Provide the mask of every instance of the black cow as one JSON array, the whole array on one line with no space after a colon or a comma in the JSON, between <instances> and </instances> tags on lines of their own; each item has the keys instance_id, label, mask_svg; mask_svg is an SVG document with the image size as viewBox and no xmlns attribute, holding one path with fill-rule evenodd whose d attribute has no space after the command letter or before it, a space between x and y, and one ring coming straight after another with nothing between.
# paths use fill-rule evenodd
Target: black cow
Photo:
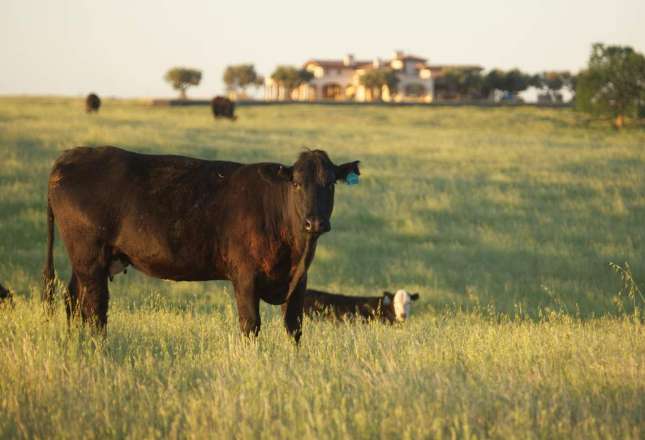
<instances>
[{"instance_id":1,"label":"black cow","mask_svg":"<svg viewBox=\"0 0 645 440\"><path fill-rule=\"evenodd\" d=\"M230 119L234 121L238 118L234 115L235 107L235 103L229 99L221 96L217 96L212 99L211 104L211 108L215 119L222 117Z\"/></svg>"},{"instance_id":2,"label":"black cow","mask_svg":"<svg viewBox=\"0 0 645 440\"><path fill-rule=\"evenodd\" d=\"M9 305L10 307L13 306L13 296L11 292L6 288L0 284L0 308L4 305Z\"/></svg>"},{"instance_id":3,"label":"black cow","mask_svg":"<svg viewBox=\"0 0 645 440\"><path fill-rule=\"evenodd\" d=\"M51 305L54 279L53 258L54 223L57 224L71 262L73 274L69 283L66 305L69 319L79 310L82 320L92 322L101 330L107 323L108 299L108 279L129 265L150 276L166 279L199 281L228 279L233 283L242 333L257 335L260 329L259 300L282 305L287 332L299 341L308 269L313 259L318 238L329 230L334 198L334 184L352 173L359 174L358 161L335 166L324 151L316 150L302 152L293 166L270 163L245 164L222 161L208 161L179 156L138 154L113 147L79 147L65 152L55 162L48 183L48 250L44 273L45 287L42 298Z\"/></svg>"},{"instance_id":4,"label":"black cow","mask_svg":"<svg viewBox=\"0 0 645 440\"><path fill-rule=\"evenodd\" d=\"M99 96L94 93L90 93L86 98L85 104L86 112L89 113L95 112L98 113L101 103Z\"/></svg>"},{"instance_id":5,"label":"black cow","mask_svg":"<svg viewBox=\"0 0 645 440\"><path fill-rule=\"evenodd\" d=\"M411 301L416 301L419 297L418 293L410 294L406 291L401 289L394 293L385 291L382 296L350 296L339 294L334 294L317 290L309 289L305 293L304 306L304 313L311 317L318 317L333 318L337 320L346 320L357 319L365 321L374 320L379 320L386 323L403 322L409 315Z\"/></svg>"}]
</instances>

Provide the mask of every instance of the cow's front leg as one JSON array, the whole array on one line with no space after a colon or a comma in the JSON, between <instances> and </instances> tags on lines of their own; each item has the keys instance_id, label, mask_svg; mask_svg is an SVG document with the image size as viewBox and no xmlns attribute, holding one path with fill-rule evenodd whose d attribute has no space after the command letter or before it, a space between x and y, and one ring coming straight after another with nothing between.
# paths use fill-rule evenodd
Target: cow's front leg
<instances>
[{"instance_id":1,"label":"cow's front leg","mask_svg":"<svg viewBox=\"0 0 645 440\"><path fill-rule=\"evenodd\" d=\"M259 297L255 291L254 284L251 275L234 283L236 301L237 305L240 329L245 336L257 336L260 330L261 322L259 310Z\"/></svg>"},{"instance_id":2,"label":"cow's front leg","mask_svg":"<svg viewBox=\"0 0 645 440\"><path fill-rule=\"evenodd\" d=\"M300 282L293 292L290 298L282 305L282 309L284 318L284 323L288 334L292 336L297 344L299 343L302 333L303 310L304 302L304 297L306 289L306 275Z\"/></svg>"}]
</instances>

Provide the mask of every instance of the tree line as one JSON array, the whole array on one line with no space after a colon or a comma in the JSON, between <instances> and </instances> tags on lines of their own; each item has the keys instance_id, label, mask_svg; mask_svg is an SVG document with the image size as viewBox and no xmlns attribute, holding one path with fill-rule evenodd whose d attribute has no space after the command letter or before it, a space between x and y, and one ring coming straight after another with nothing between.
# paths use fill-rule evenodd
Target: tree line
<instances>
[{"instance_id":1,"label":"tree line","mask_svg":"<svg viewBox=\"0 0 645 440\"><path fill-rule=\"evenodd\" d=\"M448 99L472 100L485 99L491 99L496 91L502 92L504 98L513 99L521 92L533 86L541 90L542 96L551 101L561 101L561 92L564 87L575 91L575 75L567 71L547 71L536 74L529 74L517 69L513 69L505 71L500 69L493 69L484 74L477 70L454 68L448 70L435 81L435 93Z\"/></svg>"},{"instance_id":2,"label":"tree line","mask_svg":"<svg viewBox=\"0 0 645 440\"><path fill-rule=\"evenodd\" d=\"M593 45L586 68L576 74L566 71L546 71L536 74L530 74L517 69L506 70L492 69L483 74L479 69L459 68L449 68L435 79L435 96L445 99L466 100L479 100L490 99L497 94L503 99L516 99L518 93L532 86L540 90L539 98L551 102L562 101L562 90L567 88L575 95L575 109L595 115L611 117L616 128L622 127L626 117L645 118L645 56L628 46L605 45L598 43ZM260 87L265 79L257 73L253 64L228 65L222 77L228 91L242 97L247 96L248 87ZM376 99L381 99L381 90L386 86L392 93L397 90L399 80L394 70L387 66L366 71L359 80L372 94ZM280 65L271 74L272 80L284 89L286 96L291 96L292 91L313 79L313 74L307 70L292 66ZM200 70L183 67L174 67L166 73L165 78L180 95L181 99L186 99L186 89L200 83L203 74Z\"/></svg>"}]
</instances>

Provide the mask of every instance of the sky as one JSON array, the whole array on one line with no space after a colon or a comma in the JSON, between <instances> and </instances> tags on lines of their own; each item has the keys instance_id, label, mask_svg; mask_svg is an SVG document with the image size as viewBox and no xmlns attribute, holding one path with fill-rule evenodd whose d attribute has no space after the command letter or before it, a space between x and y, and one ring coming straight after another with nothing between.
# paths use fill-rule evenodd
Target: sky
<instances>
[{"instance_id":1,"label":"sky","mask_svg":"<svg viewBox=\"0 0 645 440\"><path fill-rule=\"evenodd\" d=\"M175 65L202 69L203 77L200 86L189 89L189 97L210 97L223 91L222 73L228 64L253 63L259 73L268 76L278 64L300 65L310 58L339 59L350 52L360 59L388 58L397 49L427 58L434 64L478 64L486 68L518 68L530 72L549 70L578 70L584 68L593 42L627 45L645 53L645 0L550 0L424 1L398 0L394 2L335 0L312 2L285 0L264 1L148 0L0 0L0 94L60 95L81 96L93 91L102 96L129 97L171 97L176 94L163 79L164 72Z\"/></svg>"}]
</instances>

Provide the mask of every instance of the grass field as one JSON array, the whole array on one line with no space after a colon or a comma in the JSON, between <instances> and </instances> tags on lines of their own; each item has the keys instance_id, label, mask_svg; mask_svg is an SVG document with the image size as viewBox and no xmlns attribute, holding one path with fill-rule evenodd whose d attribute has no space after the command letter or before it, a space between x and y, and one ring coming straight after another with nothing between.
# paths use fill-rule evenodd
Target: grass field
<instances>
[{"instance_id":1,"label":"grass field","mask_svg":"<svg viewBox=\"0 0 645 440\"><path fill-rule=\"evenodd\" d=\"M207 108L155 108L131 101L105 101L99 116L85 116L81 100L53 98L0 98L0 282L17 293L16 309L0 311L0 437L79 438L235 437L240 438L454 438L641 438L645 433L645 338L642 295L633 286L645 286L645 130L636 127L617 133L567 110L511 108L241 107L238 122L213 121ZM309 276L309 286L357 294L378 294L384 289L404 288L422 293L409 321L401 326L334 324L306 320L301 348L296 349L284 333L277 307L263 306L263 329L257 341L240 338L229 282L173 283L147 278L132 271L112 282L108 338L96 341L82 329L68 331L60 304L54 318L46 321L39 304L39 279L45 252L45 204L47 175L53 159L66 147L107 144L144 152L178 153L209 159L292 162L304 146L325 148L335 162L361 159L361 184L337 187L332 232L322 237ZM56 270L63 281L69 277L69 266L59 238L56 247ZM608 263L629 263L636 285L623 282Z\"/></svg>"}]
</instances>

